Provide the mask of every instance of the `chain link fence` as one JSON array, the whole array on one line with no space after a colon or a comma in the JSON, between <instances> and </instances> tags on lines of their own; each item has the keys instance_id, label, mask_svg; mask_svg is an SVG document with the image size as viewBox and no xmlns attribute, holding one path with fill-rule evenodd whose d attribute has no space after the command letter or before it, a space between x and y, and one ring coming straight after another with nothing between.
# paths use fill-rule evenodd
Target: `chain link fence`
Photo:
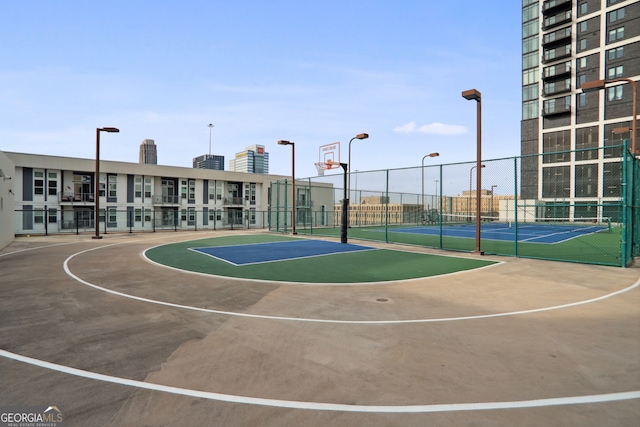
<instances>
[{"instance_id":1,"label":"chain link fence","mask_svg":"<svg viewBox=\"0 0 640 427\"><path fill-rule=\"evenodd\" d=\"M341 219L344 199L348 199L347 236L358 239L417 245L455 251L472 252L478 249L483 253L501 255L618 266L627 266L639 253L640 225L640 161L631 156L625 146L559 152L483 161L481 167L481 187L477 188L477 164L473 162L385 170L352 172L350 177L342 173L300 179L295 182L295 210L291 204L293 189L290 180L271 183L270 231L292 232L294 221L296 233L336 237L344 234Z\"/></svg>"}]
</instances>

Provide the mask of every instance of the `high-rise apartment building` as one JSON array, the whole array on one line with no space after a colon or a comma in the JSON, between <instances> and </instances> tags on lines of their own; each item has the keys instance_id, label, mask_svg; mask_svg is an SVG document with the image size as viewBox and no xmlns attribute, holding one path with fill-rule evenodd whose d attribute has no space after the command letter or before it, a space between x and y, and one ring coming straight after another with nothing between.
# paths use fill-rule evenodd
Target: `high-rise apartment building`
<instances>
[{"instance_id":1,"label":"high-rise apartment building","mask_svg":"<svg viewBox=\"0 0 640 427\"><path fill-rule=\"evenodd\" d=\"M154 142L154 140L150 139L146 139L142 141L140 146L139 159L139 163L144 164L157 164L157 148Z\"/></svg>"},{"instance_id":2,"label":"high-rise apartment building","mask_svg":"<svg viewBox=\"0 0 640 427\"><path fill-rule=\"evenodd\" d=\"M633 96L632 84L623 79L640 80L640 0L523 0L522 19L522 94L521 155L539 154L543 156L522 157L521 198L549 203L562 201L575 216L587 214L580 210L591 209L590 216L597 216L599 207L621 196L621 189L614 183L619 181L621 152L619 148L606 149L607 146L618 146L625 140L631 141L631 127ZM596 80L606 80L606 89L586 92L581 91L582 84Z\"/></svg>"},{"instance_id":3,"label":"high-rise apartment building","mask_svg":"<svg viewBox=\"0 0 640 427\"><path fill-rule=\"evenodd\" d=\"M235 159L230 160L230 170L240 172L267 174L269 173L269 154L265 151L265 147L261 145L253 145L248 147L243 151L235 154Z\"/></svg>"},{"instance_id":4,"label":"high-rise apartment building","mask_svg":"<svg viewBox=\"0 0 640 427\"><path fill-rule=\"evenodd\" d=\"M203 169L224 170L224 156L218 155L205 154L197 157L193 159L193 168Z\"/></svg>"}]
</instances>

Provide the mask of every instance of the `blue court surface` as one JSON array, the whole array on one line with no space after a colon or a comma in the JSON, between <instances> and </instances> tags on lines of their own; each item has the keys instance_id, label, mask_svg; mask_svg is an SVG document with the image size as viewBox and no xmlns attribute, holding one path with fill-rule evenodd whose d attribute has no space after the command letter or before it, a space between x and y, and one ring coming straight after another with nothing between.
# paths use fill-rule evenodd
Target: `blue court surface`
<instances>
[{"instance_id":1,"label":"blue court surface","mask_svg":"<svg viewBox=\"0 0 640 427\"><path fill-rule=\"evenodd\" d=\"M481 224L481 238L487 240L514 241L517 232L517 242L523 242L549 244L554 244L566 241L577 237L608 230L608 225L595 225L591 226L566 224L560 225L546 225L541 223L529 224L525 223L510 227L505 224L489 224ZM475 224L466 224L464 225L442 225L442 236L475 239ZM389 231L401 233L440 235L441 226L423 226L396 228Z\"/></svg>"},{"instance_id":2,"label":"blue court surface","mask_svg":"<svg viewBox=\"0 0 640 427\"><path fill-rule=\"evenodd\" d=\"M226 246L218 246L195 248L190 249L199 252L234 265L246 265L296 259L341 253L371 250L375 250L375 248L365 246L350 244L345 244L327 241L303 239L299 240L249 244Z\"/></svg>"}]
</instances>

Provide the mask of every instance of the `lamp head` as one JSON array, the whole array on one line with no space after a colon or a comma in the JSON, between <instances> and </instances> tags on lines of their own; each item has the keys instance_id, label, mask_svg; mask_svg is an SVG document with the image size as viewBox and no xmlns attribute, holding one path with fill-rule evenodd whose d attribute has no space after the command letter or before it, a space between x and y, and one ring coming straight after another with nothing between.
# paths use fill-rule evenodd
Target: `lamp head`
<instances>
[{"instance_id":1,"label":"lamp head","mask_svg":"<svg viewBox=\"0 0 640 427\"><path fill-rule=\"evenodd\" d=\"M431 153L427 156L432 157L438 157L439 155L439 153L437 152L433 152L435 153Z\"/></svg>"},{"instance_id":2,"label":"lamp head","mask_svg":"<svg viewBox=\"0 0 640 427\"><path fill-rule=\"evenodd\" d=\"M603 80L595 80L583 83L581 86L582 91L585 92L593 91L597 90L604 89L606 84L606 80L601 79Z\"/></svg>"},{"instance_id":3,"label":"lamp head","mask_svg":"<svg viewBox=\"0 0 640 427\"><path fill-rule=\"evenodd\" d=\"M474 89L470 89L462 92L462 97L468 100L473 100L480 101L481 99L481 94L478 90Z\"/></svg>"},{"instance_id":4,"label":"lamp head","mask_svg":"<svg viewBox=\"0 0 640 427\"><path fill-rule=\"evenodd\" d=\"M366 139L370 136L366 133L362 133L357 135L356 136L355 138L360 140L365 139Z\"/></svg>"},{"instance_id":5,"label":"lamp head","mask_svg":"<svg viewBox=\"0 0 640 427\"><path fill-rule=\"evenodd\" d=\"M283 140L279 140L278 143L280 145L293 145L294 143L289 141Z\"/></svg>"},{"instance_id":6,"label":"lamp head","mask_svg":"<svg viewBox=\"0 0 640 427\"><path fill-rule=\"evenodd\" d=\"M101 131L113 133L118 133L119 131L119 129L114 127L104 127L99 129Z\"/></svg>"}]
</instances>

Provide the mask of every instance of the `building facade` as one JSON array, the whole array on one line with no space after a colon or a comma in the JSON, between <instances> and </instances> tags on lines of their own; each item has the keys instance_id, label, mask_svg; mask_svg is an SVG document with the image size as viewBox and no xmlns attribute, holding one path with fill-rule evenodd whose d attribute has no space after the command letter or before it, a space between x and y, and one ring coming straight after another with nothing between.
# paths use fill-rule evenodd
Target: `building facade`
<instances>
[{"instance_id":1,"label":"building facade","mask_svg":"<svg viewBox=\"0 0 640 427\"><path fill-rule=\"evenodd\" d=\"M522 95L521 152L523 156L521 168L521 198L555 205L564 204L567 216L600 216L608 202L619 201L621 187L608 184L620 180L620 146L626 141L631 146L632 85L624 81L610 81L622 78L640 81L640 0L523 0L522 27ZM581 91L582 84L595 80L608 80L605 89L588 92Z\"/></svg>"},{"instance_id":2,"label":"building facade","mask_svg":"<svg viewBox=\"0 0 640 427\"><path fill-rule=\"evenodd\" d=\"M287 178L283 176L271 176L167 166L149 165L110 161L101 161L98 183L99 212L98 227L101 232L148 231L165 228L189 228L202 229L231 226L265 227L268 208L268 192L271 181ZM4 202L4 207L12 207L13 229L16 235L90 231L96 227L95 209L96 191L95 160L6 152L7 170L12 169L11 192L11 203Z\"/></svg>"},{"instance_id":3,"label":"building facade","mask_svg":"<svg viewBox=\"0 0 640 427\"><path fill-rule=\"evenodd\" d=\"M157 164L157 147L155 144L154 140L146 139L142 141L140 146L139 163L144 164Z\"/></svg>"},{"instance_id":4,"label":"building facade","mask_svg":"<svg viewBox=\"0 0 640 427\"><path fill-rule=\"evenodd\" d=\"M241 172L261 174L269 174L269 154L265 151L265 147L261 145L253 145L248 147L243 151L235 154L235 159L230 160L230 170Z\"/></svg>"},{"instance_id":5,"label":"building facade","mask_svg":"<svg viewBox=\"0 0 640 427\"><path fill-rule=\"evenodd\" d=\"M202 169L206 169L224 171L224 156L218 155L205 154L197 157L193 159L193 168Z\"/></svg>"}]
</instances>

